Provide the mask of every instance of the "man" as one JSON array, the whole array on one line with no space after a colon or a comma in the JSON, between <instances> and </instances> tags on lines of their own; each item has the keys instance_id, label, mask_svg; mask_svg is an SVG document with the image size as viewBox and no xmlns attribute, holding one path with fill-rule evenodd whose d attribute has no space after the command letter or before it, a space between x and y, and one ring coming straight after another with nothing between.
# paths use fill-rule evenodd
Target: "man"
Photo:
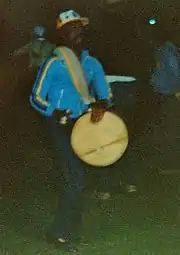
<instances>
[{"instance_id":1,"label":"man","mask_svg":"<svg viewBox=\"0 0 180 255\"><path fill-rule=\"evenodd\" d=\"M66 47L58 47L54 52L55 56L48 58L40 68L30 99L31 106L46 117L49 129L49 133L52 137L56 147L57 152L62 161L62 168L65 179L64 192L60 201L54 221L48 233L48 241L58 244L62 247L69 248L71 241L75 240L79 237L78 230L82 220L83 204L83 194L85 171L85 165L73 152L70 141L70 137L73 126L77 119L91 108L92 109L91 120L94 124L101 120L106 110L112 107L112 96L110 87L105 78L105 75L102 67L98 60L90 56L84 48L83 44L84 28L90 21L86 18L81 18L73 9L60 14L57 21L57 28L61 36L61 40ZM109 180L106 178L102 181L104 185L103 194L105 199L109 197L107 188ZM105 175L105 169L102 174Z\"/></svg>"},{"instance_id":2,"label":"man","mask_svg":"<svg viewBox=\"0 0 180 255\"><path fill-rule=\"evenodd\" d=\"M19 56L25 54L29 54L29 62L28 69L31 70L37 70L37 69L43 62L46 58L51 56L53 54L53 50L54 50L56 46L53 44L47 41L44 36L45 32L45 28L43 26L39 25L35 27L33 34L35 35L35 39L34 39L29 43L25 45L19 49L14 51L13 55L15 56Z\"/></svg>"},{"instance_id":3,"label":"man","mask_svg":"<svg viewBox=\"0 0 180 255\"><path fill-rule=\"evenodd\" d=\"M174 95L178 97L180 90L180 50L175 45L168 41L156 49L154 59L155 57L156 67L152 75L151 81L153 86L154 91L160 94L165 95Z\"/></svg>"},{"instance_id":4,"label":"man","mask_svg":"<svg viewBox=\"0 0 180 255\"><path fill-rule=\"evenodd\" d=\"M164 114L170 118L172 118L172 114L177 106L178 108L178 101L177 101L180 97L180 51L178 47L169 41L166 41L157 47L155 51L154 56L155 67L152 73L151 80L151 84L154 92L153 99L153 104L156 109L156 113L154 116L155 119L158 118L157 121L160 125L159 120L163 120L166 118L159 118L159 114L160 115Z\"/></svg>"},{"instance_id":5,"label":"man","mask_svg":"<svg viewBox=\"0 0 180 255\"><path fill-rule=\"evenodd\" d=\"M58 152L61 156L63 167L64 175L66 182L63 196L60 200L58 210L51 228L48 235L48 240L59 244L64 247L68 247L70 242L78 237L78 229L82 220L83 200L84 176L85 174L83 162L74 154L70 142L70 136L72 128L77 118L87 111L88 111L90 104L92 108L92 122L97 122L101 120L106 109L110 106L111 96L111 90L105 79L104 72L101 65L96 59L89 56L88 52L83 50L83 27L89 23L88 18L82 18L72 10L60 14L57 23L57 28L60 32L61 38L63 42L68 48L57 48L55 52L57 57L52 56L46 60L40 69L30 98L30 102L33 107L43 115L47 117L50 133L55 143ZM82 67L77 68L78 63L72 67L76 69L75 74L79 72L79 77L83 80L82 69L85 75L84 83L87 83L88 88L91 92L91 97L97 97L97 102L92 104L93 100L87 98L83 93L83 89L79 92L73 80L73 75L68 69L67 59L61 56L61 53L71 54L75 53L74 58L76 55ZM62 123L67 122L66 125Z\"/></svg>"},{"instance_id":6,"label":"man","mask_svg":"<svg viewBox=\"0 0 180 255\"><path fill-rule=\"evenodd\" d=\"M42 63L44 62L46 58L51 56L56 46L45 39L44 34L45 36L45 29L43 26L39 25L34 28L33 33L33 37L35 37L31 42L18 49L14 51L13 55L17 57L18 56L26 55L29 57L28 60L28 68L26 62L24 65L24 70L18 73L17 73L18 81L14 91L13 98L13 102L20 106L21 108L25 107L21 105L27 104L30 91L32 90L32 82L34 81L37 71ZM24 81L27 81L25 87ZM18 69L17 68L17 72L20 70ZM23 103L23 99L25 100ZM18 99L21 98L21 100Z\"/></svg>"}]
</instances>

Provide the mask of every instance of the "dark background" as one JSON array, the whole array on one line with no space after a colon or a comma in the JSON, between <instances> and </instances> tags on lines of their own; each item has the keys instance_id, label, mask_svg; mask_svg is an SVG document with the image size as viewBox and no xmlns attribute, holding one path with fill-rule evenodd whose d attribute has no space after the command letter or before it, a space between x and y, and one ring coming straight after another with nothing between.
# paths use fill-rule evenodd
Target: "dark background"
<instances>
[{"instance_id":1,"label":"dark background","mask_svg":"<svg viewBox=\"0 0 180 255\"><path fill-rule=\"evenodd\" d=\"M59 40L55 28L55 21L59 12L69 8L73 8L82 15L88 15L90 19L89 34L89 47L92 55L96 56L102 63L107 74L115 74L134 75L138 80L131 85L138 87L138 103L133 112L135 119L134 140L130 144L129 150L121 159L121 166L114 169L116 178L111 181L113 185L121 181L121 170L128 170L136 175L137 179L138 192L132 197L121 193L119 188L111 201L98 201L90 199L91 193L86 196L84 217L83 232L87 245L82 247L82 254L116 254L120 252L124 255L134 254L151 255L178 255L180 250L179 237L180 228L179 203L180 135L180 120L179 101L174 98L165 97L161 98L153 93L149 80L154 66L153 55L154 48L168 39L179 47L180 43L179 25L180 21L180 1L152 1L148 0L138 1L127 0L110 6L103 6L95 1L70 1L66 0L60 1L4 1L0 3L0 138L0 186L1 190L0 199L0 232L1 238L0 253L12 255L51 254L55 255L61 252L46 244L44 236L46 230L56 209L57 199L62 187L61 182L62 178L58 163L48 139L45 126L44 119L32 109L28 102L28 98L34 79L26 70L28 62L27 57L12 58L12 51L30 41L30 34L35 25L39 23L45 25L48 30L48 39L58 44ZM157 17L157 25L150 26L147 21L151 17ZM89 178L89 192L94 189L95 179Z\"/></svg>"},{"instance_id":2,"label":"dark background","mask_svg":"<svg viewBox=\"0 0 180 255\"><path fill-rule=\"evenodd\" d=\"M97 57L102 63L107 74L120 74L134 76L137 78L136 84L138 88L138 106L134 111L136 132L135 134L136 140L136 144L132 150L132 156L133 160L124 160L129 165L137 165L136 161L140 154L148 156L145 167L142 172L146 173L149 166L149 157L151 158L153 152L153 160L150 159L151 163L155 169L161 167L177 169L179 165L178 157L179 153L178 144L179 130L177 127L178 116L176 116L178 104L172 100L170 102L166 99L160 104L160 100L153 92L149 81L154 64L153 57L153 52L156 47L167 40L170 40L179 46L179 24L180 20L179 9L179 3L175 1L167 2L144 1L140 2L127 1L116 4L108 5L97 4L97 1L33 1L29 2L17 1L8 1L1 4L1 26L0 30L1 56L0 60L1 68L1 92L0 96L1 112L1 136L2 140L1 149L2 160L1 162L4 179L15 183L17 179L9 176L19 174L18 170L21 165L21 173L23 173L23 157L28 159L29 155L27 151L33 151L35 146L39 146L41 140L44 140L46 135L42 132L43 128L39 116L29 107L28 98L33 81L32 77L28 76L26 69L28 59L26 57L16 58L11 57L13 50L28 42L31 38L31 32L36 24L42 24L47 27L47 37L51 42L59 43L58 33L55 29L55 24L57 16L60 12L70 8L73 8L82 15L88 16L90 20L90 24L88 30L88 44L91 54ZM151 26L148 22L149 17L155 17L157 21L156 25ZM20 165L11 163L18 160ZM42 144L43 149L48 146ZM155 152L154 145L157 150Z\"/></svg>"}]
</instances>

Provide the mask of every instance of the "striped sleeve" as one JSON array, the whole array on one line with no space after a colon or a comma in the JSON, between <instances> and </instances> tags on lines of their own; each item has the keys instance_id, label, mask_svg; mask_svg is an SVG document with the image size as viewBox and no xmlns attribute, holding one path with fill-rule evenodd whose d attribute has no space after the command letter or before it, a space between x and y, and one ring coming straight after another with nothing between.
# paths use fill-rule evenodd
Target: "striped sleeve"
<instances>
[{"instance_id":1,"label":"striped sleeve","mask_svg":"<svg viewBox=\"0 0 180 255\"><path fill-rule=\"evenodd\" d=\"M47 97L49 89L50 89L52 76L53 72L55 72L55 68L54 63L57 59L56 57L51 57L47 59L40 68L35 82L33 88L32 93L30 97L30 103L34 109L41 113L43 115L47 116L51 116L54 109L48 101Z\"/></svg>"}]
</instances>

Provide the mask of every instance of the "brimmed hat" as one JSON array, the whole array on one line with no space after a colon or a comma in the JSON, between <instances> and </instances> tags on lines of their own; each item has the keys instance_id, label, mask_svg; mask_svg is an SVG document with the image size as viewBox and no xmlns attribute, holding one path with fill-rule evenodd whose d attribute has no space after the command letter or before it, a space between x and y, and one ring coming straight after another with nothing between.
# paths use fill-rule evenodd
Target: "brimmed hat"
<instances>
[{"instance_id":1,"label":"brimmed hat","mask_svg":"<svg viewBox=\"0 0 180 255\"><path fill-rule=\"evenodd\" d=\"M89 24L89 19L86 17L82 17L77 13L73 10L69 10L59 14L57 21L56 26L57 29L61 29L64 25L70 22L76 21L80 21L81 22L83 26L85 26Z\"/></svg>"}]
</instances>

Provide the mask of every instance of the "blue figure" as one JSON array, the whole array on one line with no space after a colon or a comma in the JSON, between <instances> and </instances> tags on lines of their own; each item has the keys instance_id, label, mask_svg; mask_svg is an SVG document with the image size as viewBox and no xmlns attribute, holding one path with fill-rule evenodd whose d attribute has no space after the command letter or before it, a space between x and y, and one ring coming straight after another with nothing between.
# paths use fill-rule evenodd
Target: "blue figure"
<instances>
[{"instance_id":1,"label":"blue figure","mask_svg":"<svg viewBox=\"0 0 180 255\"><path fill-rule=\"evenodd\" d=\"M160 47L156 49L154 57L155 58L156 66L153 72L151 79L151 81L154 91L161 94L170 95L177 95L180 91L180 53L179 49L175 45L168 41L167 41Z\"/></svg>"}]
</instances>

